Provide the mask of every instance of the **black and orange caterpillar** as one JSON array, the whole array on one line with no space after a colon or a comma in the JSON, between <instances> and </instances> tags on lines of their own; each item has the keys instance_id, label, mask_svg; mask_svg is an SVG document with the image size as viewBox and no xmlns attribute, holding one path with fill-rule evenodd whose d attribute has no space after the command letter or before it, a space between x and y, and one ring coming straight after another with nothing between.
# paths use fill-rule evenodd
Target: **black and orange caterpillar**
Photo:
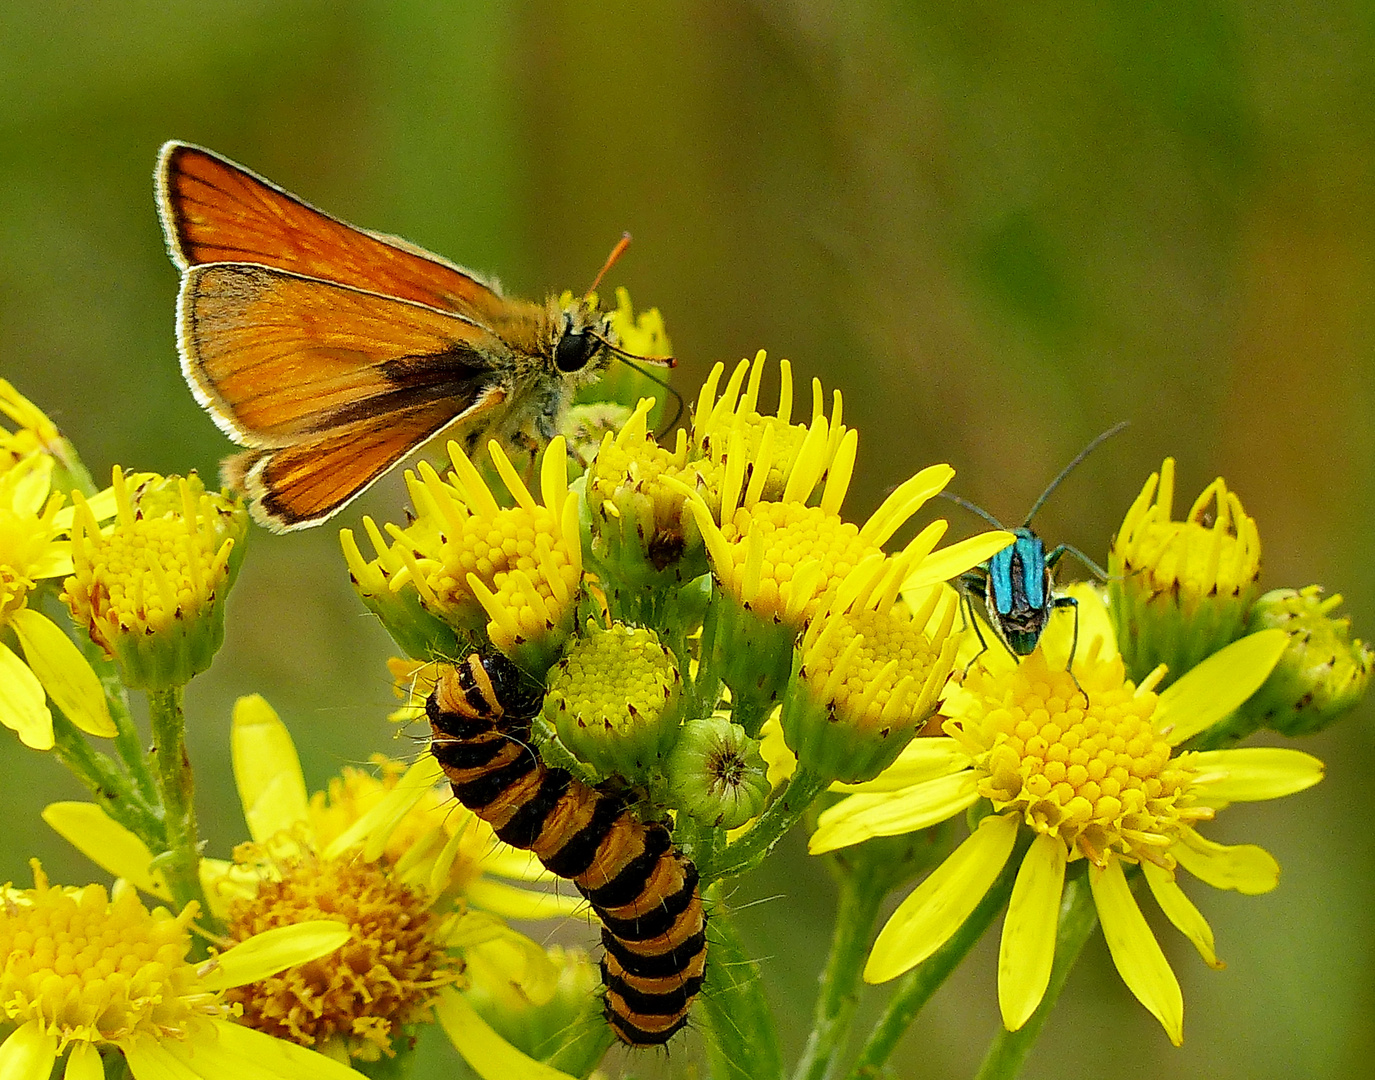
<instances>
[{"instance_id":1,"label":"black and orange caterpillar","mask_svg":"<svg viewBox=\"0 0 1375 1080\"><path fill-rule=\"evenodd\" d=\"M531 745L531 722L542 706L542 691L502 654L472 654L456 665L444 668L425 706L432 728L432 750L460 802L494 827L497 836L510 845L533 852L550 871L573 882L603 922L601 971L606 990L606 1017L619 1039L633 1047L663 1044L686 1024L689 1007L702 986L706 955L705 920L695 865L677 850L664 823L642 821L620 795L584 784L564 769L545 765Z\"/></svg>"}]
</instances>

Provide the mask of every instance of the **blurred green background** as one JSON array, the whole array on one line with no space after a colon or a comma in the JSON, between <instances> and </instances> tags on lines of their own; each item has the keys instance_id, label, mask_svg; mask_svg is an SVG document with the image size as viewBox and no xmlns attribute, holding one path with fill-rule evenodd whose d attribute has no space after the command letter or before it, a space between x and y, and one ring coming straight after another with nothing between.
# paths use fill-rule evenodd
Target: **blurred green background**
<instances>
[{"instance_id":1,"label":"blurred green background","mask_svg":"<svg viewBox=\"0 0 1375 1080\"><path fill-rule=\"evenodd\" d=\"M164 254L150 184L159 143L173 137L214 147L344 218L404 236L501 279L516 295L585 287L623 228L637 239L611 280L664 313L681 362L678 385L692 392L711 366L764 348L845 395L846 421L861 431L860 468L846 510L862 519L896 482L934 460L953 463L958 491L1013 521L1091 435L1126 417L1135 425L1087 462L1038 517L1040 532L1102 556L1124 509L1165 454L1179 458L1181 507L1222 473L1261 524L1267 587L1318 582L1345 594L1359 633L1374 634L1372 387L1375 303L1375 7L1365 2L882 3L482 3L232 2L11 3L0 8L0 372L55 416L99 478L113 465L212 475L228 447L179 377L172 328L177 276ZM1189 888L1216 931L1226 971L1210 972L1176 932L1160 931L1186 991L1186 1045L1176 1050L1115 976L1100 940L1089 947L1024 1074L1030 1077L1368 1077L1375 1052L1375 839L1367 801L1375 760L1370 709L1302 745L1328 762L1328 780L1298 798L1229 810L1211 835L1266 844L1285 868L1279 890L1260 898ZM419 748L386 730L388 641L350 593L333 526L282 538L255 530L220 659L189 691L200 809L211 853L223 855L245 834L228 775L228 711L237 694L263 691L293 727L312 785L379 748L407 757ZM735 892L744 925L769 978L790 1060L799 1050L834 902L829 876L794 843ZM979 951L918 1020L893 1065L900 1078L970 1076L996 1023L994 950ZM37 819L44 802L81 795L55 762L2 738L0 878L27 884L32 854L60 881L88 880L92 871ZM401 483L393 477L341 518L399 517ZM683 1071L699 1034L634 1067Z\"/></svg>"}]
</instances>

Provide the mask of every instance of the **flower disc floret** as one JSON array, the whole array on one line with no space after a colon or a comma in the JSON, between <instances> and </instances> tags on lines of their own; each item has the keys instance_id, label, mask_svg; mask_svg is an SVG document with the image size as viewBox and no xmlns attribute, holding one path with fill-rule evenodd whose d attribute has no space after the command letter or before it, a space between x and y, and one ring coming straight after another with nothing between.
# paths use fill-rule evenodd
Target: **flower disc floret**
<instances>
[{"instance_id":1,"label":"flower disc floret","mask_svg":"<svg viewBox=\"0 0 1375 1080\"><path fill-rule=\"evenodd\" d=\"M601 772L642 780L658 769L678 735L682 681L673 657L652 631L616 623L608 631L592 626L572 644L551 674L544 712L554 725L561 741L572 753Z\"/></svg>"},{"instance_id":2,"label":"flower disc floret","mask_svg":"<svg viewBox=\"0 0 1375 1080\"><path fill-rule=\"evenodd\" d=\"M1078 685L1067 671L1050 668L1040 650L1012 670L997 676L975 667L962 688L976 699L972 719L948 721L946 731L968 748L974 763L978 793L989 800L996 812L1014 811L1036 832L1060 838L1070 860L1086 857L1101 865L1111 852L1136 862L1145 859L1172 869L1173 861L1165 850L1179 838L1182 826L1212 813L1192 807L1190 755L1173 758L1169 742L1152 725L1158 697L1149 690L1137 693L1123 678L1121 659L1077 665Z\"/></svg>"},{"instance_id":3,"label":"flower disc floret","mask_svg":"<svg viewBox=\"0 0 1375 1080\"><path fill-rule=\"evenodd\" d=\"M583 568L576 499L569 497L564 439L556 437L546 450L541 470L542 503L537 503L498 444L489 446L492 459L516 506L503 506L456 442L448 444L453 471L445 481L426 462L406 477L417 509L417 521L405 530L389 525L394 541L388 553L378 552L392 593L414 587L424 608L461 633L484 632L494 645L533 669L546 670L570 631Z\"/></svg>"},{"instance_id":4,"label":"flower disc floret","mask_svg":"<svg viewBox=\"0 0 1375 1080\"><path fill-rule=\"evenodd\" d=\"M341 1044L352 1059L373 1060L392 1055L392 1040L399 1026L426 1019L439 989L460 979L462 969L437 938L439 919L430 911L428 898L389 875L386 862L305 857L280 864L276 879L260 881L254 897L237 901L230 908L230 935L238 940L278 927L316 919L338 920L352 928L352 939L335 953L226 992L228 999L242 1006L244 1022L258 1030L301 1045L319 1047ZM254 845L244 845L238 854L241 859L254 860Z\"/></svg>"},{"instance_id":5,"label":"flower disc floret","mask_svg":"<svg viewBox=\"0 0 1375 1080\"><path fill-rule=\"evenodd\" d=\"M112 896L99 884L78 889L52 887L35 862L35 887L0 907L0 952L6 959L0 973L0 1010L9 1024L20 1026L35 1021L43 1034L55 1038L59 1054L72 1042L120 1043L141 1035L163 1038L170 1032L190 1036L211 1016L226 1012L213 995L196 992L197 970L187 959L191 943L188 928L197 910L191 905L175 918L163 908L148 912L131 886L118 886Z\"/></svg>"}]
</instances>

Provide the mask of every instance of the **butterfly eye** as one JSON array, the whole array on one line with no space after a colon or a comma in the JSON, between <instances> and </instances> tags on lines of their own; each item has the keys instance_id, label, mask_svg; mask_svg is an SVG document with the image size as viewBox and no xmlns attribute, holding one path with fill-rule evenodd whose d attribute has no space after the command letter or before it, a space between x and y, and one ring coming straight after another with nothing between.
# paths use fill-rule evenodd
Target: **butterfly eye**
<instances>
[{"instance_id":1,"label":"butterfly eye","mask_svg":"<svg viewBox=\"0 0 1375 1080\"><path fill-rule=\"evenodd\" d=\"M600 348L601 342L585 329L574 329L566 322L565 331L556 344L554 352L554 364L561 372L574 372L586 367L595 353Z\"/></svg>"}]
</instances>

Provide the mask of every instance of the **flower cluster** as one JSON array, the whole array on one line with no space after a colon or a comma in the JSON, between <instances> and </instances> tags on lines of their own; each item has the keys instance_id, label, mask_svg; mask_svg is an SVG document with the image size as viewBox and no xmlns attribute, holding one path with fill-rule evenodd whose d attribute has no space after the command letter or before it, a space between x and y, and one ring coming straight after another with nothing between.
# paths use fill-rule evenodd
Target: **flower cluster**
<instances>
[{"instance_id":1,"label":"flower cluster","mask_svg":"<svg viewBox=\"0 0 1375 1080\"><path fill-rule=\"evenodd\" d=\"M951 544L928 506L955 475L944 463L916 469L862 522L844 513L860 439L816 380L802 421L795 421L792 367L779 363L776 408L760 405L768 364L764 352L731 368L716 364L671 440L655 437L664 410L642 392L652 379L627 366L581 395L548 445L448 447L445 467L421 462L405 476L411 507L401 524L362 519L369 558L350 528L339 535L354 589L406 654L389 665L405 702L394 718L430 724L413 763L379 756L311 791L286 724L260 695L238 699L229 744L246 831L226 858L205 853L197 825L184 690L215 659L250 529L243 499L188 477L112 471L112 486L98 493L72 447L39 409L0 379L0 717L26 747L55 753L92 796L47 806L43 819L117 882L56 888L35 862L33 889L6 888L0 919L0 1074L91 1080L113 1056L138 1080L240 1075L335 1078L404 1074L421 1027L436 1023L480 1077L549 1080L590 1074L616 1036L633 1048L663 1044L684 1026L702 1026L720 1074L779 1080L783 1068L755 967L735 931L723 882L754 868L792 827L808 825L810 853L829 855L843 896L803 1076L833 1072L860 982L900 981L883 1030L896 1032L1002 910L997 996L1006 1031L1035 1031L1087 934L1099 925L1120 976L1177 1045L1183 1038L1183 993L1139 902L1147 895L1211 967L1221 966L1212 927L1185 893L1186 876L1249 895L1276 888L1280 867L1262 847L1210 839L1209 824L1229 804L1294 795L1322 780L1323 763L1292 747L1239 745L1252 732L1304 735L1333 724L1364 696L1375 658L1317 586L1260 593L1259 527L1220 477L1175 521L1173 460L1166 460L1129 509L1096 582L1054 591L1049 556L1029 528L991 530ZM636 314L621 291L603 344L633 360L670 355L658 312ZM507 922L570 918L602 922L600 969L581 948L546 947ZM909 891L879 930L883 896L900 886ZM129 692L145 695L150 738L136 724ZM981 622L971 598L982 590L993 626ZM1028 628L1006 633L1014 605ZM882 1069L876 1049L859 1071Z\"/></svg>"}]
</instances>

